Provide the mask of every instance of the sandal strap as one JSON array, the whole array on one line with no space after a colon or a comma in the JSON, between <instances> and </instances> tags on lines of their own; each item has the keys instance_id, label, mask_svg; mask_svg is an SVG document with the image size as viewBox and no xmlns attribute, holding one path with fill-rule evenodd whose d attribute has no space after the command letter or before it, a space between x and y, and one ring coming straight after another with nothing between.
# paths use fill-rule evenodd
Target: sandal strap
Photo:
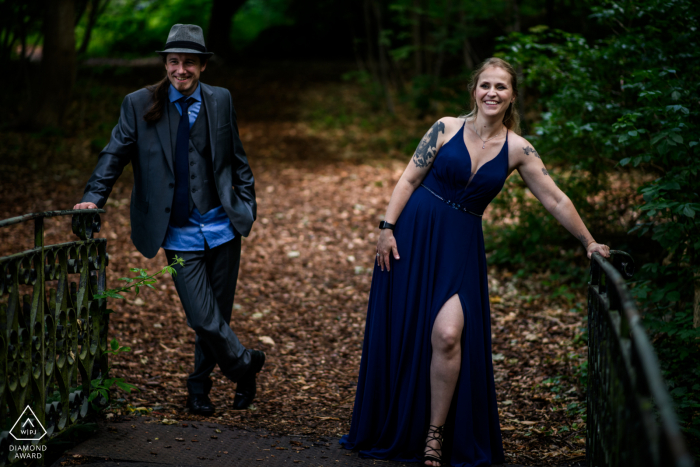
<instances>
[{"instance_id":1,"label":"sandal strap","mask_svg":"<svg viewBox=\"0 0 700 467\"><path fill-rule=\"evenodd\" d=\"M428 441L438 441L442 448L443 438L443 434L445 425L439 426L429 425L429 429L427 435Z\"/></svg>"},{"instance_id":2,"label":"sandal strap","mask_svg":"<svg viewBox=\"0 0 700 467\"><path fill-rule=\"evenodd\" d=\"M429 429L426 438L426 442L424 454L423 456L424 460L428 460L442 463L442 457L443 437L444 425L441 426L429 425ZM439 448L437 449L430 446L427 444L431 441L437 441L439 444Z\"/></svg>"}]
</instances>

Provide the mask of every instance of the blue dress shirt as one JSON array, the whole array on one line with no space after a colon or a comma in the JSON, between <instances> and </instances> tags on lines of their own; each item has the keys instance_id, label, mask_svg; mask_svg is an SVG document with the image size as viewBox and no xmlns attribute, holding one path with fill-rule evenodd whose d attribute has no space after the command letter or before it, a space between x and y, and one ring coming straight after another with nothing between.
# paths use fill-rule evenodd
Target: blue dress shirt
<instances>
[{"instance_id":1,"label":"blue dress shirt","mask_svg":"<svg viewBox=\"0 0 700 467\"><path fill-rule=\"evenodd\" d=\"M166 249L178 251L201 251L205 249L205 241L209 248L217 247L233 239L235 235L233 228L223 206L219 206L202 215L195 206L192 211L186 225L178 227L169 224L162 247ZM198 84L197 88L191 96L195 100L188 108L190 129L195 122L201 108L201 88ZM182 115L182 110L177 100L184 96L171 85L168 90L170 102L174 102L179 114Z\"/></svg>"}]
</instances>

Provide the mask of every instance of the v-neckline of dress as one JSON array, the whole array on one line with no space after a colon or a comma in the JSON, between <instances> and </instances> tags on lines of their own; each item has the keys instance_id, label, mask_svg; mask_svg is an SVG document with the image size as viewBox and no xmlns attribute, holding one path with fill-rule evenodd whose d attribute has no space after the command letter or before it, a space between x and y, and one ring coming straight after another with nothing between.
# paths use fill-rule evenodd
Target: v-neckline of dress
<instances>
[{"instance_id":1,"label":"v-neckline of dress","mask_svg":"<svg viewBox=\"0 0 700 467\"><path fill-rule=\"evenodd\" d=\"M508 129L506 129L506 137L503 145L497 154L491 159L484 163L474 172L472 172L473 159L471 158L471 154L466 143L465 137L466 135L466 125L467 121L466 118L462 128L462 135L461 139L468 156L470 164L470 176L465 188L469 186L473 179L476 174L487 165L495 160L500 156L503 151L503 148L506 147L508 138Z\"/></svg>"}]
</instances>

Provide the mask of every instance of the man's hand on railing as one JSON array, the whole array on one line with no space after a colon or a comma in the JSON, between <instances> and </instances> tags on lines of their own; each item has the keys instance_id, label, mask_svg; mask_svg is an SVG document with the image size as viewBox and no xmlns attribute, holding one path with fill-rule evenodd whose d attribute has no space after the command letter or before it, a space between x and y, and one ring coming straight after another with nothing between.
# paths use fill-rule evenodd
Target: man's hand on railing
<instances>
[{"instance_id":1,"label":"man's hand on railing","mask_svg":"<svg viewBox=\"0 0 700 467\"><path fill-rule=\"evenodd\" d=\"M79 210L84 209L98 209L98 208L95 203L89 202L85 202L83 203L79 203L74 206L73 209ZM589 257L590 259L590 254Z\"/></svg>"},{"instance_id":2,"label":"man's hand on railing","mask_svg":"<svg viewBox=\"0 0 700 467\"><path fill-rule=\"evenodd\" d=\"M587 246L587 257L590 259L593 253L598 253L602 256L606 258L610 258L610 248L606 245L601 244L593 242Z\"/></svg>"}]
</instances>

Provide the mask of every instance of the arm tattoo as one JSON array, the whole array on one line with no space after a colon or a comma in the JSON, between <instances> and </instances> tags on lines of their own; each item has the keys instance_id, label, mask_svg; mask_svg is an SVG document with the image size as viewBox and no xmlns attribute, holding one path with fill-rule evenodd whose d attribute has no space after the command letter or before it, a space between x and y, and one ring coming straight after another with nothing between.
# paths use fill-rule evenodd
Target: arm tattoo
<instances>
[{"instance_id":1,"label":"arm tattoo","mask_svg":"<svg viewBox=\"0 0 700 467\"><path fill-rule=\"evenodd\" d=\"M545 176L549 175L548 170L547 172L546 168L542 168L542 172Z\"/></svg>"},{"instance_id":2,"label":"arm tattoo","mask_svg":"<svg viewBox=\"0 0 700 467\"><path fill-rule=\"evenodd\" d=\"M445 133L445 127L444 123L437 121L425 135L420 142L417 149L414 154L413 160L417 168L424 168L428 166L437 153L437 145L438 133Z\"/></svg>"},{"instance_id":3,"label":"arm tattoo","mask_svg":"<svg viewBox=\"0 0 700 467\"><path fill-rule=\"evenodd\" d=\"M586 238L584 234L583 233L579 233L577 237L579 241L583 244L584 248L588 247L587 246Z\"/></svg>"},{"instance_id":4,"label":"arm tattoo","mask_svg":"<svg viewBox=\"0 0 700 467\"><path fill-rule=\"evenodd\" d=\"M523 149L525 154L529 156L531 153L536 157L541 159L540 155L537 152L533 147L524 147Z\"/></svg>"}]
</instances>

